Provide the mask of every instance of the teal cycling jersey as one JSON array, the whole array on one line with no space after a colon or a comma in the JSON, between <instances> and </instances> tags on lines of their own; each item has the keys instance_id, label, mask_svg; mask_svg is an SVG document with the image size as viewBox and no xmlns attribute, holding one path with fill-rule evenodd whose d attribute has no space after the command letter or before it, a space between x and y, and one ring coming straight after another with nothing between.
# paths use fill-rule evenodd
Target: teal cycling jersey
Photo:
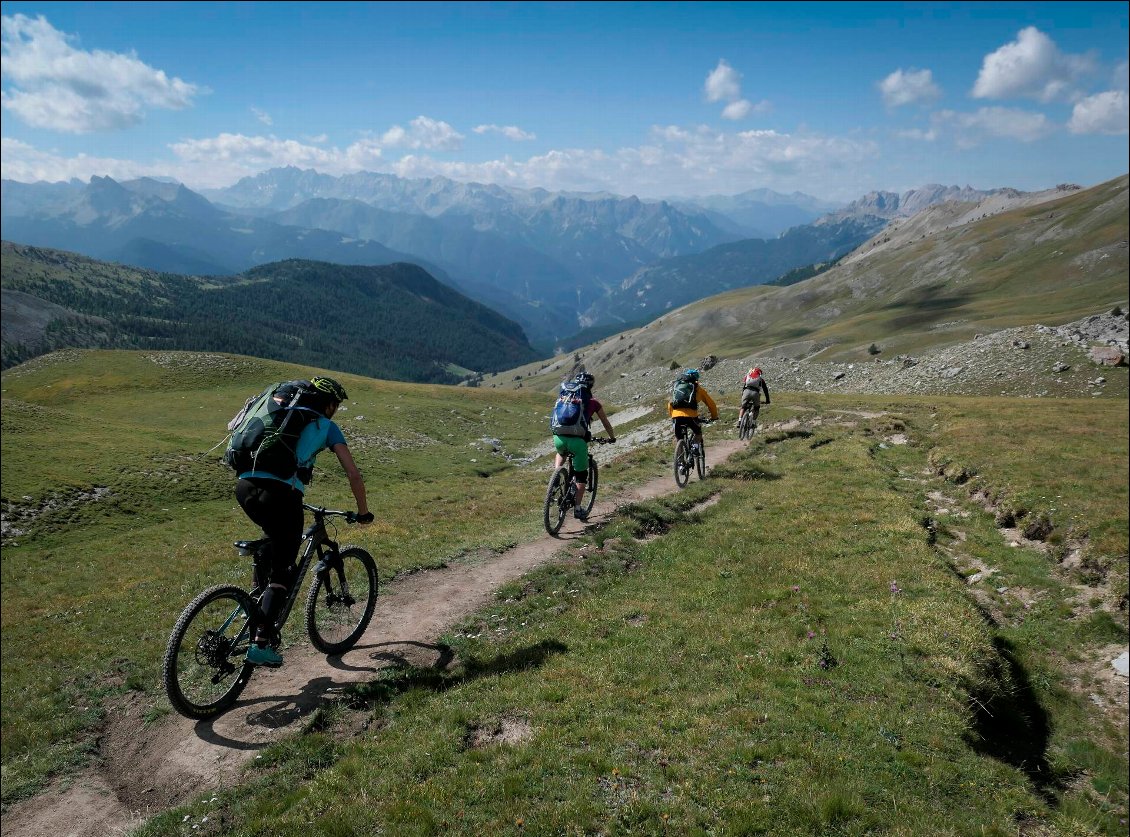
<instances>
[{"instance_id":1,"label":"teal cycling jersey","mask_svg":"<svg viewBox=\"0 0 1130 837\"><path fill-rule=\"evenodd\" d=\"M318 454L323 450L330 449L339 444L347 444L343 432L332 420L320 416L304 428L299 437L296 449L298 469L312 469ZM239 479L256 478L279 480L287 483L299 491L304 493L306 485L296 475L285 480L275 475L262 471L251 471L239 473Z\"/></svg>"}]
</instances>

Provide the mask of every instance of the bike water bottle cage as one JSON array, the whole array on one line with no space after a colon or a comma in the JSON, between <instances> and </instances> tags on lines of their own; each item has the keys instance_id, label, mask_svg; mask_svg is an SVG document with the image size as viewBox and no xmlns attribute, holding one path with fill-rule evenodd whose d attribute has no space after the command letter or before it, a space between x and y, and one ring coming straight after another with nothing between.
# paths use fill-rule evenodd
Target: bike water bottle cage
<instances>
[{"instance_id":1,"label":"bike water bottle cage","mask_svg":"<svg viewBox=\"0 0 1130 837\"><path fill-rule=\"evenodd\" d=\"M262 538L254 540L243 540L234 542L234 545L241 556L248 556L253 555L257 552L264 546L270 543L270 538Z\"/></svg>"}]
</instances>

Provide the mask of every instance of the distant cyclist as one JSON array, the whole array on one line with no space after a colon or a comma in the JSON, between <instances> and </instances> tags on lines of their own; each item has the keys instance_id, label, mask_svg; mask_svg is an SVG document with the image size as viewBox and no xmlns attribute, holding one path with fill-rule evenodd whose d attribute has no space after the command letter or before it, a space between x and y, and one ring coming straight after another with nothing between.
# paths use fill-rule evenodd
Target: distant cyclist
<instances>
[{"instance_id":1,"label":"distant cyclist","mask_svg":"<svg viewBox=\"0 0 1130 837\"><path fill-rule=\"evenodd\" d=\"M718 410L711 396L699 382L700 370L691 368L686 370L677 377L672 389L672 397L668 404L668 412L673 420L673 428L676 445L684 427L689 428L700 446L704 448L701 426L699 419L699 399L706 403L712 420L718 419Z\"/></svg>"},{"instance_id":2,"label":"distant cyclist","mask_svg":"<svg viewBox=\"0 0 1130 837\"><path fill-rule=\"evenodd\" d=\"M583 509L582 499L585 492L589 462L588 443L591 438L589 430L593 414L600 419L607 433L610 442L615 442L615 432L600 402L592 396L592 389L596 378L589 372L579 372L573 380L572 385L566 384L562 386L562 394L575 392L581 401L582 421L575 429L554 425L555 468L562 467L566 455L572 454L575 486L574 517L583 521L589 516Z\"/></svg>"},{"instance_id":3,"label":"distant cyclist","mask_svg":"<svg viewBox=\"0 0 1130 837\"><path fill-rule=\"evenodd\" d=\"M757 421L761 405L761 396L763 392L766 406L771 403L768 386L765 381L762 371L759 367L752 367L744 377L740 411L738 420L735 426L740 426L742 419L747 412L752 410L753 422Z\"/></svg>"},{"instance_id":4,"label":"distant cyclist","mask_svg":"<svg viewBox=\"0 0 1130 837\"><path fill-rule=\"evenodd\" d=\"M310 481L316 457L323 449L333 451L346 474L357 505L357 523L370 523L375 518L368 510L364 480L353 459L342 431L331 419L347 395L340 383L328 377L315 377L310 380L309 406L295 406L290 409L308 411L302 418L307 421L297 438L294 448L298 469L294 476L285 478L261 469L239 473L236 488L237 501L250 520L259 526L271 541L270 583L259 602L267 625L271 625L285 601L290 582L296 572L295 562L301 545L304 522L303 500L306 484ZM270 639L261 628L247 654L247 660L256 665L280 666L284 659L268 645Z\"/></svg>"}]
</instances>

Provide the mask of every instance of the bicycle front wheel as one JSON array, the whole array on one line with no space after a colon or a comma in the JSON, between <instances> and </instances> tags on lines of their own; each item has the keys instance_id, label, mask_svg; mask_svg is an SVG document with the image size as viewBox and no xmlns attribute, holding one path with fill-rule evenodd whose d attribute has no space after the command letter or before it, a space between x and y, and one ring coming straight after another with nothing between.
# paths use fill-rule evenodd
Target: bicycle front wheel
<instances>
[{"instance_id":1,"label":"bicycle front wheel","mask_svg":"<svg viewBox=\"0 0 1130 837\"><path fill-rule=\"evenodd\" d=\"M544 523L546 532L555 537L562 526L568 510L567 496L568 492L569 473L567 468L559 468L554 471L548 484L544 506Z\"/></svg>"},{"instance_id":2,"label":"bicycle front wheel","mask_svg":"<svg viewBox=\"0 0 1130 837\"><path fill-rule=\"evenodd\" d=\"M305 606L305 622L312 644L320 651L327 654L341 653L351 648L364 633L373 615L378 595L378 573L376 563L369 553L359 547L349 546L325 558L326 568L317 573L308 594Z\"/></svg>"},{"instance_id":3,"label":"bicycle front wheel","mask_svg":"<svg viewBox=\"0 0 1130 837\"><path fill-rule=\"evenodd\" d=\"M166 693L174 709L185 717L201 720L216 715L232 706L247 683L253 667L245 661L252 628L252 614L257 613L257 607L245 590L229 585L221 585L204 590L182 612L169 639L163 661L163 677Z\"/></svg>"},{"instance_id":4,"label":"bicycle front wheel","mask_svg":"<svg viewBox=\"0 0 1130 837\"><path fill-rule=\"evenodd\" d=\"M674 475L677 486L681 488L687 484L692 466L690 462L690 457L687 443L684 439L680 439L676 446L674 458Z\"/></svg>"},{"instance_id":5,"label":"bicycle front wheel","mask_svg":"<svg viewBox=\"0 0 1130 837\"><path fill-rule=\"evenodd\" d=\"M598 486L598 468L596 460L590 457L586 481L586 490L582 510L586 516L591 511L594 504Z\"/></svg>"}]
</instances>

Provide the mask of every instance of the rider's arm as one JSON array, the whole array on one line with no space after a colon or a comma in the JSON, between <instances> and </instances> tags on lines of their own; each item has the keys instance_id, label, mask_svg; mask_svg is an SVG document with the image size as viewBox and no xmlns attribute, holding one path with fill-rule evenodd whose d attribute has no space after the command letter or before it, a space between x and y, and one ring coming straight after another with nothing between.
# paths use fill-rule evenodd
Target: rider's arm
<instances>
[{"instance_id":1,"label":"rider's arm","mask_svg":"<svg viewBox=\"0 0 1130 837\"><path fill-rule=\"evenodd\" d=\"M763 377L761 384L764 391L765 397L765 402L767 405L771 403L770 400L769 389Z\"/></svg>"},{"instance_id":2,"label":"rider's arm","mask_svg":"<svg viewBox=\"0 0 1130 837\"><path fill-rule=\"evenodd\" d=\"M600 419L608 434L610 441L615 441L615 431L610 421L607 417L602 406L596 412L596 414Z\"/></svg>"},{"instance_id":3,"label":"rider's arm","mask_svg":"<svg viewBox=\"0 0 1130 837\"><path fill-rule=\"evenodd\" d=\"M346 474L357 505L357 513L360 518L369 514L367 502L366 489L364 480L352 457L350 450L346 444L342 443L333 446L331 449L337 457Z\"/></svg>"},{"instance_id":4,"label":"rider's arm","mask_svg":"<svg viewBox=\"0 0 1130 837\"><path fill-rule=\"evenodd\" d=\"M712 398L705 389L700 387L698 393L701 398L706 404L709 410L712 420L717 420L718 416L718 410L716 405Z\"/></svg>"}]
</instances>

